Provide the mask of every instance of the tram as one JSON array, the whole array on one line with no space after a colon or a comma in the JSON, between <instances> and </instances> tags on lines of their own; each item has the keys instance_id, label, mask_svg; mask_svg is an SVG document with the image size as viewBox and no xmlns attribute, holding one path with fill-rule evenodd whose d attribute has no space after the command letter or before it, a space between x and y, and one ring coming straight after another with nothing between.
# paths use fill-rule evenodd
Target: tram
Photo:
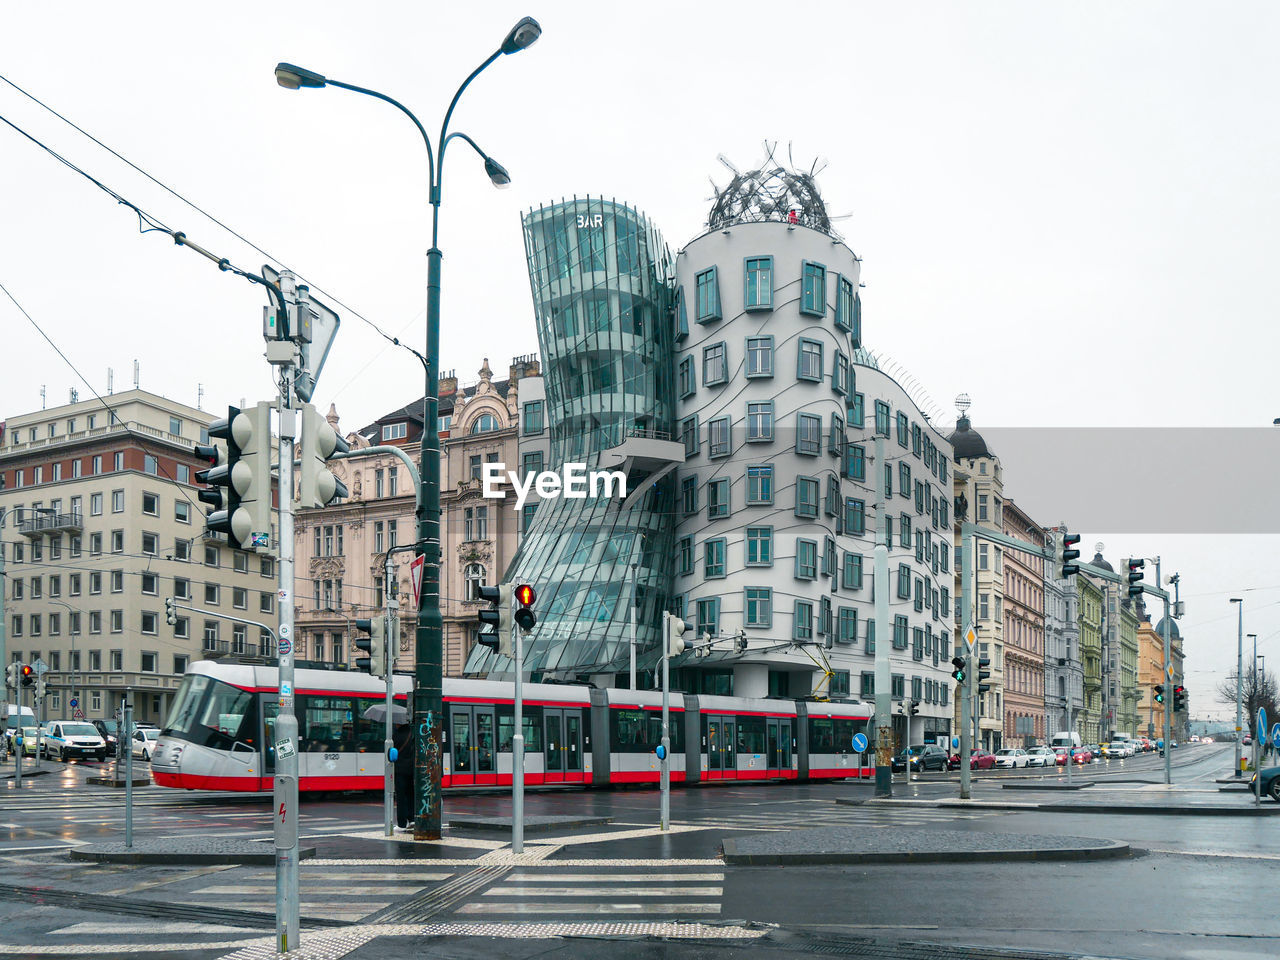
<instances>
[{"instance_id":1,"label":"tram","mask_svg":"<svg viewBox=\"0 0 1280 960\"><path fill-rule=\"evenodd\" d=\"M873 777L873 757L853 752L853 735L866 729L873 708L865 703L743 698L672 693L668 704L672 783ZM272 666L200 660L190 665L150 760L154 779L161 786L193 790L271 791L275 768L275 719L278 707L277 670ZM661 692L593 688L585 685L523 683L525 784L593 787L658 782L661 768L655 751L661 740ZM299 730L299 788L305 791L382 790L384 777L385 683L363 673L295 670L295 709ZM511 785L514 725L514 686L508 682L446 678L443 685L444 721L440 731L442 776L445 789ZM408 711L412 677L394 676L393 694L396 705Z\"/></svg>"}]
</instances>

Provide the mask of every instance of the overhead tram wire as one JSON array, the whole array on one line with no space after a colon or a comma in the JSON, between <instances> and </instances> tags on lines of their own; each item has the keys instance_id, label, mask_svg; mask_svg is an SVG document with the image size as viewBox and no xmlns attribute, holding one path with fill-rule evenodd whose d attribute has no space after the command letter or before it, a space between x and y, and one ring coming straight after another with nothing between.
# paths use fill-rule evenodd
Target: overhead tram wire
<instances>
[{"instance_id":1,"label":"overhead tram wire","mask_svg":"<svg viewBox=\"0 0 1280 960\"><path fill-rule=\"evenodd\" d=\"M18 85L0 73L0 80L8 85L59 119L164 190L202 215L271 261L284 267L285 263L282 259L275 257L231 227L148 172ZM375 323L352 308L336 296L318 285L311 282L299 272L291 271L312 289L322 294L353 316L362 321L391 344L405 349L412 354L425 366L426 361L422 354L395 336L389 334ZM32 139L29 135L6 119L7 124Z\"/></svg>"}]
</instances>

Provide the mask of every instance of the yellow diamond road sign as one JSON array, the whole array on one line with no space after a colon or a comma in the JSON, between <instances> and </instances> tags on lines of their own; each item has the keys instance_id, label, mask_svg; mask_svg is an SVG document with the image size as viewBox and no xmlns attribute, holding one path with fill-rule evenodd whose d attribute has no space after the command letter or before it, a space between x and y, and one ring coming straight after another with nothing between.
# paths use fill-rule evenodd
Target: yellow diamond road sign
<instances>
[{"instance_id":1,"label":"yellow diamond road sign","mask_svg":"<svg viewBox=\"0 0 1280 960\"><path fill-rule=\"evenodd\" d=\"M973 645L977 640L977 636L973 627L969 626L966 631L964 638L968 644Z\"/></svg>"}]
</instances>

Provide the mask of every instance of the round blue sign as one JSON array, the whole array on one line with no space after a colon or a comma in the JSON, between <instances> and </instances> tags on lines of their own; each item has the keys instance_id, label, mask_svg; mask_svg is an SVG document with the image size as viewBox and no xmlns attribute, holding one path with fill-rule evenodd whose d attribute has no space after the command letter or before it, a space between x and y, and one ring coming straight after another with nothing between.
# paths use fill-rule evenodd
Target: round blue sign
<instances>
[{"instance_id":1,"label":"round blue sign","mask_svg":"<svg viewBox=\"0 0 1280 960\"><path fill-rule=\"evenodd\" d=\"M960 737L952 737L951 741L951 745L953 749L959 749L960 745Z\"/></svg>"},{"instance_id":2,"label":"round blue sign","mask_svg":"<svg viewBox=\"0 0 1280 960\"><path fill-rule=\"evenodd\" d=\"M74 708L78 707L79 702L77 698L72 697L69 702L70 707Z\"/></svg>"},{"instance_id":3,"label":"round blue sign","mask_svg":"<svg viewBox=\"0 0 1280 960\"><path fill-rule=\"evenodd\" d=\"M1278 750L1280 750L1280 722L1278 722L1272 727L1271 734L1272 745Z\"/></svg>"},{"instance_id":4,"label":"round blue sign","mask_svg":"<svg viewBox=\"0 0 1280 960\"><path fill-rule=\"evenodd\" d=\"M855 733L852 738L852 747L854 752L859 753L865 753L868 743L866 736L861 733Z\"/></svg>"},{"instance_id":5,"label":"round blue sign","mask_svg":"<svg viewBox=\"0 0 1280 960\"><path fill-rule=\"evenodd\" d=\"M659 744L655 749L655 754L659 760L663 760L666 755L666 751L663 745Z\"/></svg>"},{"instance_id":6,"label":"round blue sign","mask_svg":"<svg viewBox=\"0 0 1280 960\"><path fill-rule=\"evenodd\" d=\"M1258 730L1258 740L1264 743L1267 738L1268 729L1266 712L1264 707L1259 707L1257 716Z\"/></svg>"},{"instance_id":7,"label":"round blue sign","mask_svg":"<svg viewBox=\"0 0 1280 960\"><path fill-rule=\"evenodd\" d=\"M388 760L393 763L398 759L398 750L395 746L388 749Z\"/></svg>"}]
</instances>

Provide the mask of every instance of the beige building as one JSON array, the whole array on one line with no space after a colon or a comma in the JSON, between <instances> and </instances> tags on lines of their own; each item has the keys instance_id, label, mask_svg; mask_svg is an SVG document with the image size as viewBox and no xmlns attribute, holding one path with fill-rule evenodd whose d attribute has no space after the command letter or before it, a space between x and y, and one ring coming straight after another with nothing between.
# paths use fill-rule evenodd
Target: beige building
<instances>
[{"instance_id":1,"label":"beige building","mask_svg":"<svg viewBox=\"0 0 1280 960\"><path fill-rule=\"evenodd\" d=\"M517 381L538 372L534 357L514 358L506 380L495 381L486 359L477 383L462 388L451 373L439 378L439 429L441 440L441 607L444 624L444 674L457 677L475 640L479 585L499 582L516 548L518 522L510 483L502 485L503 499L483 499L480 478L484 462L504 463L509 470L517 470ZM382 614L386 552L390 547L412 543L416 536L416 490L411 476L397 455L372 452L331 463L331 469L348 487L350 498L322 508L298 511L295 522L298 579L296 621L301 660L351 665L357 655L352 621ZM423 422L423 404L420 398L347 435L353 451L378 446L399 446L418 466ZM413 553L393 554L396 588L403 611L413 607L409 571ZM414 667L414 625L410 617L402 617L395 668L408 671ZM328 420L340 434L337 411L331 407Z\"/></svg>"},{"instance_id":2,"label":"beige building","mask_svg":"<svg viewBox=\"0 0 1280 960\"><path fill-rule=\"evenodd\" d=\"M979 697L981 747L994 751L1002 746L1005 724L1004 692L1006 684L1004 633L1005 582L1003 548L998 544L977 538L974 548L975 589L970 606L977 638L977 656L990 659L989 691ZM953 490L955 499L954 540L958 547L961 543L961 525L965 520L1003 533L1004 501L1002 470L999 459L989 451L983 437L972 429L970 419L963 412L949 440L954 450ZM955 563L955 595L957 599L957 650L963 651L962 633L967 615L961 608L961 563ZM955 710L956 723L959 730L961 702L958 698Z\"/></svg>"},{"instance_id":3,"label":"beige building","mask_svg":"<svg viewBox=\"0 0 1280 960\"><path fill-rule=\"evenodd\" d=\"M0 447L0 507L7 520L2 529L7 592L3 613L3 658L8 662L43 662L49 667L46 718L73 717L72 697L88 719L110 716L128 693L137 719L160 723L191 659L205 656L270 654L269 634L219 617L223 614L277 626L276 575L273 559L231 549L222 535L204 533L204 510L193 475L209 463L195 459L193 444L209 441L204 431L216 415L137 389L96 399L8 418ZM180 610L174 627L165 622L165 597L199 610Z\"/></svg>"}]
</instances>

